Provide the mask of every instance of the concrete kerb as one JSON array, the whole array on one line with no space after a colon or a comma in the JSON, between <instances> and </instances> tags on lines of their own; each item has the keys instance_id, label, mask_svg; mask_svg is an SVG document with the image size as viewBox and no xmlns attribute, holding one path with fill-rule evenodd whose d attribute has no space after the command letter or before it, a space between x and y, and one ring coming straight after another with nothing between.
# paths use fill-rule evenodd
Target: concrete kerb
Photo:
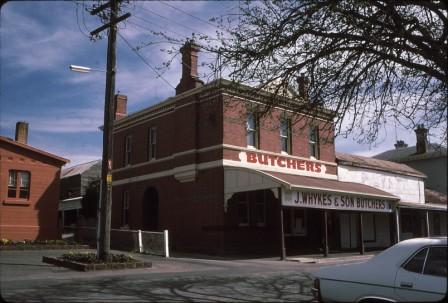
<instances>
[{"instance_id":1,"label":"concrete kerb","mask_svg":"<svg viewBox=\"0 0 448 303\"><path fill-rule=\"evenodd\" d=\"M319 264L334 263L352 261L366 261L373 257L377 252L373 252L371 253L367 253L363 255L357 254L356 255L350 254L351 255L343 254L335 254L331 256L327 257L316 255L295 256L287 257L287 261L293 261L303 263L315 263Z\"/></svg>"}]
</instances>

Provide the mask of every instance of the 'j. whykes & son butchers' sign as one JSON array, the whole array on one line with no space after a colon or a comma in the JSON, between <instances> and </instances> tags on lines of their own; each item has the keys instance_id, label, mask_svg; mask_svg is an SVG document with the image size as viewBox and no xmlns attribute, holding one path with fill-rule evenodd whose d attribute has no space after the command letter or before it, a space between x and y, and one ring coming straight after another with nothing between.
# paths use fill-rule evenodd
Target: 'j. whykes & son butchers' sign
<instances>
[{"instance_id":1,"label":"'j. whykes & son butchers' sign","mask_svg":"<svg viewBox=\"0 0 448 303\"><path fill-rule=\"evenodd\" d=\"M282 197L282 202L283 206L302 207L341 210L363 211L380 212L392 212L391 201L380 199L370 198L353 195L335 194L319 192L289 191L284 191Z\"/></svg>"}]
</instances>

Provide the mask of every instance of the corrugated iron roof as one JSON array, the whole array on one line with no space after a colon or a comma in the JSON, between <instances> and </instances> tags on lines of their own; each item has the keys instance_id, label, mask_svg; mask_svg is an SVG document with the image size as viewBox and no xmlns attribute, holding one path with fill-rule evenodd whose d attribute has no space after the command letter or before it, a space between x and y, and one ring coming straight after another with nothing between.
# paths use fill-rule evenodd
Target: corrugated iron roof
<instances>
[{"instance_id":1,"label":"corrugated iron roof","mask_svg":"<svg viewBox=\"0 0 448 303\"><path fill-rule=\"evenodd\" d=\"M433 190L427 189L425 189L425 202L428 203L436 204L447 205L447 195L444 194Z\"/></svg>"},{"instance_id":2,"label":"corrugated iron roof","mask_svg":"<svg viewBox=\"0 0 448 303\"><path fill-rule=\"evenodd\" d=\"M293 188L304 188L314 190L319 190L350 194L356 194L365 196L386 198L392 200L399 200L399 197L374 187L358 183L318 178L297 175L293 175L275 172L269 172L263 171L264 174L269 175L288 184Z\"/></svg>"},{"instance_id":3,"label":"corrugated iron roof","mask_svg":"<svg viewBox=\"0 0 448 303\"><path fill-rule=\"evenodd\" d=\"M427 144L428 152L421 154L416 154L416 146L397 148L399 149L392 149L376 155L373 158L392 161L397 162L405 162L424 159L428 159L442 157L447 157L447 148L439 144L434 144L430 143Z\"/></svg>"},{"instance_id":4,"label":"corrugated iron roof","mask_svg":"<svg viewBox=\"0 0 448 303\"><path fill-rule=\"evenodd\" d=\"M80 164L72 167L67 168L62 170L61 174L61 178L66 178L72 176L81 174L88 170L93 166L97 164L101 164L101 160L96 160L89 162Z\"/></svg>"},{"instance_id":5,"label":"corrugated iron roof","mask_svg":"<svg viewBox=\"0 0 448 303\"><path fill-rule=\"evenodd\" d=\"M399 163L373 158L354 155L343 153L336 153L336 157L338 164L342 165L346 165L373 169L402 174L426 178L426 175L419 171L412 168L405 164Z\"/></svg>"}]
</instances>

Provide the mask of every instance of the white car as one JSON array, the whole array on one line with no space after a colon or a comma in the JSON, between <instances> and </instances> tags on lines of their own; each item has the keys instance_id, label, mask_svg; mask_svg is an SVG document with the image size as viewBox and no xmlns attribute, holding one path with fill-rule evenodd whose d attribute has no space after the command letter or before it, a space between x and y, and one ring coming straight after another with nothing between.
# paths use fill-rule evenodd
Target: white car
<instances>
[{"instance_id":1,"label":"white car","mask_svg":"<svg viewBox=\"0 0 448 303\"><path fill-rule=\"evenodd\" d=\"M315 299L321 302L429 302L445 301L447 292L447 237L435 237L433 238L419 238L402 241L380 253L364 263L348 264L322 268L314 274L315 278L313 292Z\"/></svg>"}]
</instances>

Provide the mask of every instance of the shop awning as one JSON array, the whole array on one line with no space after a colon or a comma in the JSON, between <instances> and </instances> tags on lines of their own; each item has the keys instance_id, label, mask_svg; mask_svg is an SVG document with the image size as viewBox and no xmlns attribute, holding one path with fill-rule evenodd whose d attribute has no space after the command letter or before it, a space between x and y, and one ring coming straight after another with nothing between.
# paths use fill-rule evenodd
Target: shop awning
<instances>
[{"instance_id":1,"label":"shop awning","mask_svg":"<svg viewBox=\"0 0 448 303\"><path fill-rule=\"evenodd\" d=\"M415 209L434 211L447 211L447 205L436 204L430 203L419 203L403 202L399 202L397 206L400 208Z\"/></svg>"},{"instance_id":2,"label":"shop awning","mask_svg":"<svg viewBox=\"0 0 448 303\"><path fill-rule=\"evenodd\" d=\"M281 188L281 202L284 207L297 207L352 211L383 212L392 212L399 197L379 189L363 184L351 182L345 182L332 179L316 178L307 176L293 175L275 172L268 172L251 169L230 167L225 167L225 188L226 200L230 198L234 193L264 189L272 189Z\"/></svg>"},{"instance_id":3,"label":"shop awning","mask_svg":"<svg viewBox=\"0 0 448 303\"><path fill-rule=\"evenodd\" d=\"M346 182L335 180L310 177L306 176L295 175L273 172L268 172L250 169L238 168L226 168L225 173L225 193L231 193L278 187L282 186L289 190L305 189L312 191L325 191L343 194L351 194L398 201L399 197L379 189L363 184L351 182Z\"/></svg>"},{"instance_id":4,"label":"shop awning","mask_svg":"<svg viewBox=\"0 0 448 303\"><path fill-rule=\"evenodd\" d=\"M82 197L76 197L74 198L70 198L62 200L59 201L59 211L63 211L81 209L82 207L81 200L82 202Z\"/></svg>"}]
</instances>

